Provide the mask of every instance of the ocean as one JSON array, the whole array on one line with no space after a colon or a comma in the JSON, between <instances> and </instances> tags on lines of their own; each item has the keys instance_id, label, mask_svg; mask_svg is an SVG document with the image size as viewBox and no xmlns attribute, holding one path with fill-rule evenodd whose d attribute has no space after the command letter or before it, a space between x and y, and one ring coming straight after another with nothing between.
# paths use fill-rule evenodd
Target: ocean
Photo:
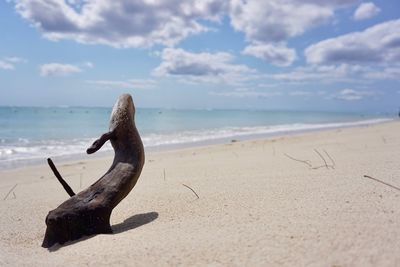
<instances>
[{"instance_id":1,"label":"ocean","mask_svg":"<svg viewBox=\"0 0 400 267\"><path fill-rule=\"evenodd\" d=\"M233 139L245 139L267 137L298 132L363 125L378 123L394 119L394 115L328 112L240 110L185 110L138 108L136 112L136 124L142 138L146 150L155 150L172 148L176 147L228 142ZM85 152L95 139L107 131L111 108L77 107L0 107L0 169L13 168L38 163L44 163L47 157L71 159L86 158ZM108 144L101 149L99 155L112 154L112 146Z\"/></svg>"}]
</instances>

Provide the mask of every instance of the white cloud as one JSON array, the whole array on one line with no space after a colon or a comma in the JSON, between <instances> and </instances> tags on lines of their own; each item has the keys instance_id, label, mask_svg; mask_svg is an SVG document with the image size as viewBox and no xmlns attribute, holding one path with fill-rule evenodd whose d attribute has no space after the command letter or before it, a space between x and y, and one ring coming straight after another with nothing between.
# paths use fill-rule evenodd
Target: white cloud
<instances>
[{"instance_id":1,"label":"white cloud","mask_svg":"<svg viewBox=\"0 0 400 267\"><path fill-rule=\"evenodd\" d=\"M361 100L367 97L371 97L376 95L376 93L371 91L358 91L351 89L344 89L340 91L340 92L333 96L333 98L346 101L356 101Z\"/></svg>"},{"instance_id":2,"label":"white cloud","mask_svg":"<svg viewBox=\"0 0 400 267\"><path fill-rule=\"evenodd\" d=\"M400 67L391 67L367 65L362 65L340 64L338 65L314 65L303 67L299 67L289 72L285 72L269 75L270 78L287 83L312 83L331 84L341 82L364 84L373 82L379 80L391 80L400 81Z\"/></svg>"},{"instance_id":3,"label":"white cloud","mask_svg":"<svg viewBox=\"0 0 400 267\"><path fill-rule=\"evenodd\" d=\"M245 34L247 41L251 43L244 51L244 53L258 57L279 66L288 66L292 64L296 58L296 53L294 49L287 48L284 43L291 37L299 36L311 28L327 22L333 18L335 9L356 2L356 0L320 1L314 0L284 0L286 1L276 0L261 1L257 0L230 0L229 15L231 20L231 24L234 29Z\"/></svg>"},{"instance_id":4,"label":"white cloud","mask_svg":"<svg viewBox=\"0 0 400 267\"><path fill-rule=\"evenodd\" d=\"M248 75L256 72L245 65L240 65L232 63L234 58L231 54L223 52L213 53L209 53L205 52L201 53L193 53L180 49L167 48L162 51L161 55L162 63L152 72L156 76L166 76L185 77L196 81L224 83L236 83L250 78Z\"/></svg>"},{"instance_id":5,"label":"white cloud","mask_svg":"<svg viewBox=\"0 0 400 267\"><path fill-rule=\"evenodd\" d=\"M230 11L231 23L234 29L245 33L247 40L267 43L284 41L291 37L299 35L309 28L326 21L333 16L333 10L329 7L312 3L297 1L284 1L274 0L266 1L250 0L246 1L240 0L232 0L230 6Z\"/></svg>"},{"instance_id":6,"label":"white cloud","mask_svg":"<svg viewBox=\"0 0 400 267\"><path fill-rule=\"evenodd\" d=\"M85 81L88 83L96 85L107 88L111 88L130 89L143 89L154 88L156 84L157 83L153 80L149 79L131 79L127 80L99 80Z\"/></svg>"},{"instance_id":7,"label":"white cloud","mask_svg":"<svg viewBox=\"0 0 400 267\"><path fill-rule=\"evenodd\" d=\"M270 44L253 44L246 47L243 52L244 54L251 55L269 62L272 64L283 67L291 65L295 61L296 57L296 53L294 49L287 48L284 44L278 44L274 45Z\"/></svg>"},{"instance_id":8,"label":"white cloud","mask_svg":"<svg viewBox=\"0 0 400 267\"><path fill-rule=\"evenodd\" d=\"M14 65L9 62L8 62L1 60L0 61L0 69L7 70L13 70L15 69Z\"/></svg>"},{"instance_id":9,"label":"white cloud","mask_svg":"<svg viewBox=\"0 0 400 267\"><path fill-rule=\"evenodd\" d=\"M396 80L400 81L400 68L398 67L387 67L382 69L376 70L370 70L364 74L364 77L368 79L377 80Z\"/></svg>"},{"instance_id":10,"label":"white cloud","mask_svg":"<svg viewBox=\"0 0 400 267\"><path fill-rule=\"evenodd\" d=\"M190 35L206 31L209 29L198 21L201 20L218 20L226 4L225 1L213 0L184 1L174 0L157 1L153 0L142 1L108 0L77 1L67 2L59 0L16 0L16 11L24 18L28 20L48 38L53 40L70 39L83 43L96 44L104 44L120 48L133 47L145 47L160 44L170 46L175 44Z\"/></svg>"},{"instance_id":11,"label":"white cloud","mask_svg":"<svg viewBox=\"0 0 400 267\"><path fill-rule=\"evenodd\" d=\"M26 63L27 61L26 59L19 57L6 57L4 60L8 62L16 64L17 63Z\"/></svg>"},{"instance_id":12,"label":"white cloud","mask_svg":"<svg viewBox=\"0 0 400 267\"><path fill-rule=\"evenodd\" d=\"M384 64L397 63L400 59L400 19L377 24L361 32L355 32L322 41L308 47L305 51L307 62L314 64L327 64L348 63L352 64L357 63L363 64L368 63L386 63Z\"/></svg>"},{"instance_id":13,"label":"white cloud","mask_svg":"<svg viewBox=\"0 0 400 267\"><path fill-rule=\"evenodd\" d=\"M51 63L47 63L49 64L44 64L40 66L40 75L45 77L48 76L65 76L73 73L77 73L82 71L82 69L77 66L69 64Z\"/></svg>"},{"instance_id":14,"label":"white cloud","mask_svg":"<svg viewBox=\"0 0 400 267\"><path fill-rule=\"evenodd\" d=\"M6 57L1 60L0 61L0 69L7 70L14 70L16 65L18 64L27 62L27 60L19 57Z\"/></svg>"},{"instance_id":15,"label":"white cloud","mask_svg":"<svg viewBox=\"0 0 400 267\"><path fill-rule=\"evenodd\" d=\"M208 93L211 95L218 96L230 97L239 98L268 98L277 96L281 96L283 94L280 92L262 92L254 91L250 89L246 88L238 88L232 91L218 92L212 92Z\"/></svg>"},{"instance_id":16,"label":"white cloud","mask_svg":"<svg viewBox=\"0 0 400 267\"><path fill-rule=\"evenodd\" d=\"M373 2L368 2L366 3L361 3L355 11L353 15L353 18L356 20L363 20L371 18L378 14L380 12L380 8L376 6Z\"/></svg>"}]
</instances>

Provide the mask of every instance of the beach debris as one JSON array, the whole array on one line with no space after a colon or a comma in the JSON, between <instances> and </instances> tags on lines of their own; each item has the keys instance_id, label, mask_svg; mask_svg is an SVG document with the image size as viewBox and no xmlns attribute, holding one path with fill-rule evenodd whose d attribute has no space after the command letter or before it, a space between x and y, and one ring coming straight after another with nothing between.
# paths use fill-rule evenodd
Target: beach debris
<instances>
[{"instance_id":1,"label":"beach debris","mask_svg":"<svg viewBox=\"0 0 400 267\"><path fill-rule=\"evenodd\" d=\"M55 209L49 212L46 218L46 223L47 227L42 245L42 247L48 248L52 247L55 243L63 244L68 241L76 240L84 236L106 233L112 233L110 222L111 211L125 198L135 185L141 173L145 159L143 144L135 125L134 118L135 109L132 98L129 94L124 94L119 97L112 110L109 127L109 132L104 134L91 145L87 150L87 154L92 154L101 148L105 142L110 141L113 147L115 154L113 162L108 171L98 180L86 189L76 194L71 189L58 172L51 160L48 161L50 166L57 178L71 197Z\"/></svg>"},{"instance_id":2,"label":"beach debris","mask_svg":"<svg viewBox=\"0 0 400 267\"><path fill-rule=\"evenodd\" d=\"M285 156L292 160L306 164L308 167L312 168L311 162L309 160L305 160L297 159L285 153L284 154Z\"/></svg>"},{"instance_id":3,"label":"beach debris","mask_svg":"<svg viewBox=\"0 0 400 267\"><path fill-rule=\"evenodd\" d=\"M324 152L330 160L332 164L333 165L329 165L334 169L336 165L336 163L335 162L328 152L324 149L323 152L324 150Z\"/></svg>"},{"instance_id":4,"label":"beach debris","mask_svg":"<svg viewBox=\"0 0 400 267\"><path fill-rule=\"evenodd\" d=\"M16 198L14 192L13 192L16 187L17 187L18 183L16 183L8 192L4 198L2 199L5 200L6 200L11 193L12 192L14 196L14 198Z\"/></svg>"},{"instance_id":5,"label":"beach debris","mask_svg":"<svg viewBox=\"0 0 400 267\"><path fill-rule=\"evenodd\" d=\"M314 149L314 150L319 156L323 161L324 163L324 165L328 170L329 168L325 159L317 149Z\"/></svg>"},{"instance_id":6,"label":"beach debris","mask_svg":"<svg viewBox=\"0 0 400 267\"><path fill-rule=\"evenodd\" d=\"M193 190L195 189L193 189L187 185L182 183L182 185L189 189L194 193L197 198L198 200L199 198L198 194Z\"/></svg>"},{"instance_id":7,"label":"beach debris","mask_svg":"<svg viewBox=\"0 0 400 267\"><path fill-rule=\"evenodd\" d=\"M396 190L400 191L400 188L390 184L379 179L372 177L368 175L365 175L362 177L366 178L371 179L375 181L390 187Z\"/></svg>"},{"instance_id":8,"label":"beach debris","mask_svg":"<svg viewBox=\"0 0 400 267\"><path fill-rule=\"evenodd\" d=\"M304 160L295 158L291 156L286 153L283 154L290 159L295 161L300 162L307 165L310 169L316 169L323 168L330 169L328 168L335 169L336 163L326 150L322 150L329 159L331 163L332 164L328 164L327 161L320 151L319 151L316 149L314 149L314 152L320 157L324 164L322 165L320 165L314 166L310 160Z\"/></svg>"}]
</instances>

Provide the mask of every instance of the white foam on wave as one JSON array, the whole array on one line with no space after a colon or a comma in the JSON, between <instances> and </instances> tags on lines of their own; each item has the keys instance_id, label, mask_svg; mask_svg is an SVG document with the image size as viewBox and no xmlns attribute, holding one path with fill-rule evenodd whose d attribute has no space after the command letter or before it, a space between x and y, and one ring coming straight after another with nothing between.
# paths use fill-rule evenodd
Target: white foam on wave
<instances>
[{"instance_id":1,"label":"white foam on wave","mask_svg":"<svg viewBox=\"0 0 400 267\"><path fill-rule=\"evenodd\" d=\"M288 133L335 128L347 127L374 124L390 121L393 119L375 119L351 122L311 124L298 123L294 124L285 124L269 126L243 127L230 127L215 129L209 129L194 131L185 131L168 134L151 134L141 137L145 146L150 147L196 143L214 140L223 140L229 138L248 136L248 137L255 136L262 136L275 135L284 133Z\"/></svg>"},{"instance_id":2,"label":"white foam on wave","mask_svg":"<svg viewBox=\"0 0 400 267\"><path fill-rule=\"evenodd\" d=\"M80 154L84 154L86 150L95 139L81 139L83 140L74 139L72 140L67 140L63 141L55 140L33 142L20 141L14 144L2 145L0 147L0 167L9 165L13 165L13 162L17 162L22 163L32 161L36 161L40 159L45 159L48 157L60 157ZM112 149L110 144L105 144L103 150L110 150Z\"/></svg>"},{"instance_id":3,"label":"white foam on wave","mask_svg":"<svg viewBox=\"0 0 400 267\"><path fill-rule=\"evenodd\" d=\"M366 125L380 123L393 120L391 119L382 118L351 122L311 124L300 123L250 127L227 127L223 128L186 131L164 134L147 134L142 136L144 146L148 148L155 147L191 144L221 140L226 140L231 138L261 136L269 136L297 132L356 126ZM17 162L21 164L44 159L48 157L59 157L77 155L85 155L87 149L96 138L75 139L69 140L60 140L32 141L20 138L15 144L7 144L7 142L1 142L0 147L0 167L12 166ZM101 151L108 151L113 149L108 141L104 146Z\"/></svg>"}]
</instances>

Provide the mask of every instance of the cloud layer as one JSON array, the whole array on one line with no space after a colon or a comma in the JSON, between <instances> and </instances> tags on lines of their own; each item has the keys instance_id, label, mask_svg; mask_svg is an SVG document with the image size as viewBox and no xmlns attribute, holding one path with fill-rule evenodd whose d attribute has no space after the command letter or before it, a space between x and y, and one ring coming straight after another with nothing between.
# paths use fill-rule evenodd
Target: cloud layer
<instances>
[{"instance_id":1,"label":"cloud layer","mask_svg":"<svg viewBox=\"0 0 400 267\"><path fill-rule=\"evenodd\" d=\"M308 63L317 64L358 63L362 64L369 63L378 63L393 64L399 62L400 58L400 28L400 19L386 22L375 25L361 32L355 32L340 36L336 38L327 39L310 46L305 50L305 55Z\"/></svg>"},{"instance_id":2,"label":"cloud layer","mask_svg":"<svg viewBox=\"0 0 400 267\"><path fill-rule=\"evenodd\" d=\"M347 5L354 4L357 0L318 1L314 0L287 0L283 1L277 0L262 1L254 0L204 0L190 1L168 0L161 1L149 0L142 1L136 0L131 1L117 0L112 1L104 0L79 1L45 0L15 0L16 11L42 32L45 37L54 40L69 39L88 44L104 44L119 48L138 47L148 47L156 45L173 46L189 36L211 30L204 22L216 22L225 17L229 17L231 25L235 31L244 33L248 46L244 48L243 53L254 56L277 66L289 66L296 60L296 51L292 48L288 48L286 43L288 39L299 35L316 26L332 20L335 10Z\"/></svg>"},{"instance_id":3,"label":"cloud layer","mask_svg":"<svg viewBox=\"0 0 400 267\"><path fill-rule=\"evenodd\" d=\"M225 6L224 1L210 0L200 0L193 3L184 1L173 0L163 1L133 1L115 0L71 1L67 2L59 0L16 0L16 11L24 18L28 20L43 33L45 37L53 40L70 39L83 43L96 44L104 44L116 47L145 47L157 44L171 46L192 34L207 31L207 27L198 22L199 19L208 20L217 20L221 11Z\"/></svg>"}]
</instances>

